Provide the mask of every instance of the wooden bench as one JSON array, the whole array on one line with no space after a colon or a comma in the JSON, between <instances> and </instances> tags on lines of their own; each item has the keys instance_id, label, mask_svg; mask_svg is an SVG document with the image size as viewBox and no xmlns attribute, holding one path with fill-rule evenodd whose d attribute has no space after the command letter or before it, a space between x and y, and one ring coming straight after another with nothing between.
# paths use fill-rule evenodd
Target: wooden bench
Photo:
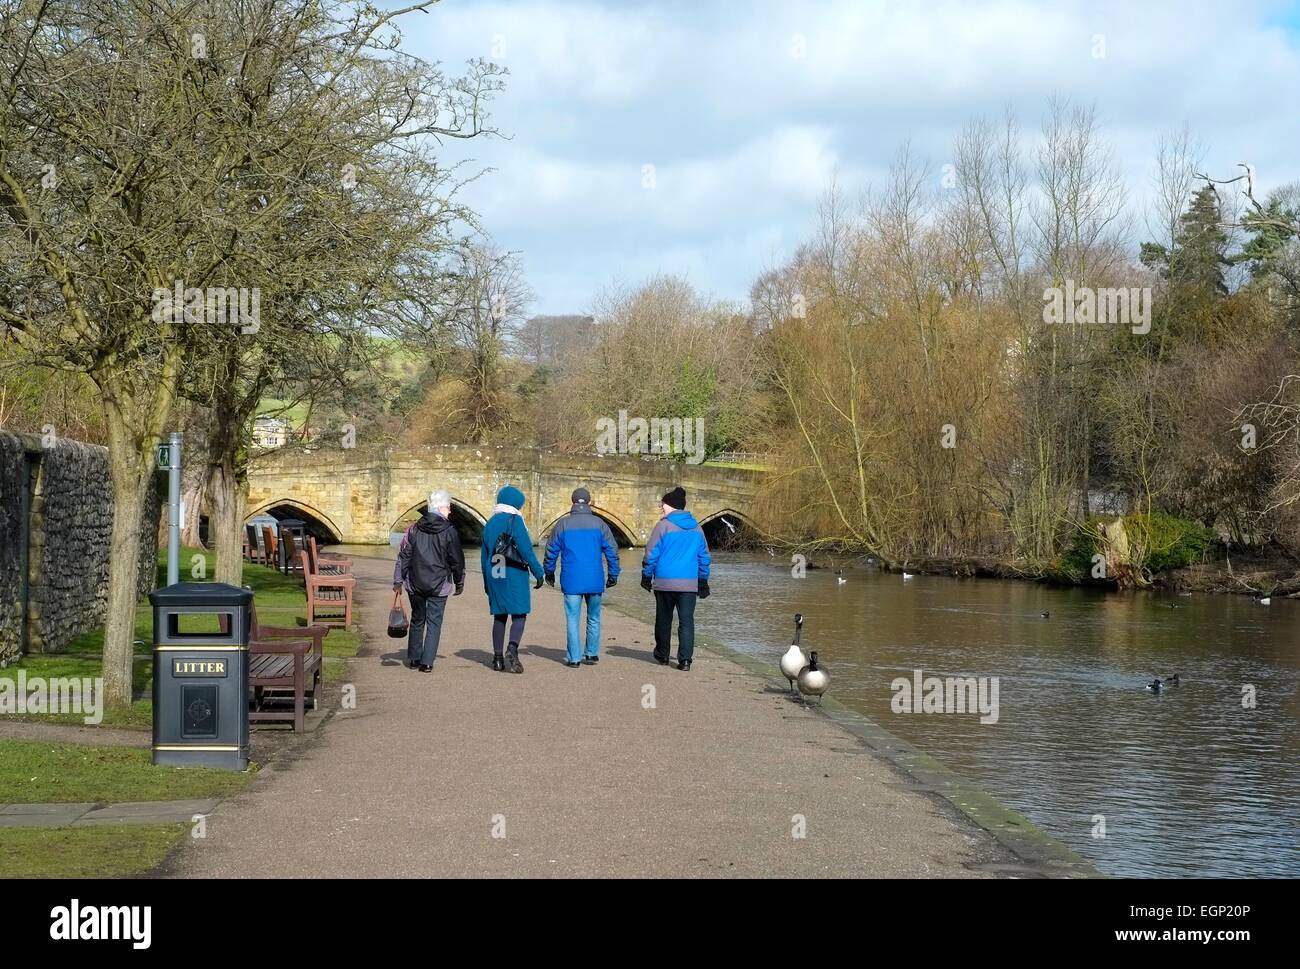
<instances>
[{"instance_id":1,"label":"wooden bench","mask_svg":"<svg viewBox=\"0 0 1300 969\"><path fill-rule=\"evenodd\" d=\"M261 530L264 541L263 549L264 559L263 564L272 568L279 568L278 551L278 541L274 530L268 525L262 525Z\"/></svg>"},{"instance_id":2,"label":"wooden bench","mask_svg":"<svg viewBox=\"0 0 1300 969\"><path fill-rule=\"evenodd\" d=\"M299 547L292 530L286 530L283 534L281 540L284 544L285 558L285 565L284 569L286 576L298 571L302 571L298 556Z\"/></svg>"},{"instance_id":3,"label":"wooden bench","mask_svg":"<svg viewBox=\"0 0 1300 969\"><path fill-rule=\"evenodd\" d=\"M342 611L342 617L324 618L322 622L341 622L344 627L349 626L351 622L352 598L356 578L347 574L318 574L313 567L307 550L299 550L298 555L303 574L306 597L307 622L309 626L316 624L316 613L323 610L333 613Z\"/></svg>"},{"instance_id":4,"label":"wooden bench","mask_svg":"<svg viewBox=\"0 0 1300 969\"><path fill-rule=\"evenodd\" d=\"M313 572L317 574L328 575L351 574L352 561L337 555L320 552L314 536L308 536L306 541L309 554L308 558Z\"/></svg>"},{"instance_id":5,"label":"wooden bench","mask_svg":"<svg viewBox=\"0 0 1300 969\"><path fill-rule=\"evenodd\" d=\"M304 730L306 702L310 697L313 710L318 707L323 681L323 639L328 633L328 626L310 624L310 612L307 627L272 627L258 624L255 607L252 612L249 650L250 722L292 722L294 731ZM281 704L292 699L292 708L272 707L271 704Z\"/></svg>"}]
</instances>

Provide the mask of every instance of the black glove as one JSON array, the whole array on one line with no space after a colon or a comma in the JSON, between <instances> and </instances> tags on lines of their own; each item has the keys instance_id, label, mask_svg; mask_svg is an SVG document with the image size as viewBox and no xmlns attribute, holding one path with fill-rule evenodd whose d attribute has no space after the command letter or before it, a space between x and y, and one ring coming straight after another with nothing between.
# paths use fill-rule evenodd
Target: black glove
<instances>
[{"instance_id":1,"label":"black glove","mask_svg":"<svg viewBox=\"0 0 1300 969\"><path fill-rule=\"evenodd\" d=\"M606 588L612 588L617 584L618 580L616 576L608 576L606 583Z\"/></svg>"},{"instance_id":2,"label":"black glove","mask_svg":"<svg viewBox=\"0 0 1300 969\"><path fill-rule=\"evenodd\" d=\"M537 590L541 589L544 583L544 579L540 577L536 579L535 584L533 588Z\"/></svg>"},{"instance_id":3,"label":"black glove","mask_svg":"<svg viewBox=\"0 0 1300 969\"><path fill-rule=\"evenodd\" d=\"M709 582L703 579L698 581L698 599L705 599L709 597L710 593Z\"/></svg>"},{"instance_id":4,"label":"black glove","mask_svg":"<svg viewBox=\"0 0 1300 969\"><path fill-rule=\"evenodd\" d=\"M463 582L455 586L454 595L458 596L462 594L464 590L464 586Z\"/></svg>"},{"instance_id":5,"label":"black glove","mask_svg":"<svg viewBox=\"0 0 1300 969\"><path fill-rule=\"evenodd\" d=\"M641 580L640 584L643 589L649 592L653 592L653 581L650 577L643 574Z\"/></svg>"},{"instance_id":6,"label":"black glove","mask_svg":"<svg viewBox=\"0 0 1300 969\"><path fill-rule=\"evenodd\" d=\"M548 586L554 588L555 584L555 573L547 573L545 576L545 581Z\"/></svg>"}]
</instances>

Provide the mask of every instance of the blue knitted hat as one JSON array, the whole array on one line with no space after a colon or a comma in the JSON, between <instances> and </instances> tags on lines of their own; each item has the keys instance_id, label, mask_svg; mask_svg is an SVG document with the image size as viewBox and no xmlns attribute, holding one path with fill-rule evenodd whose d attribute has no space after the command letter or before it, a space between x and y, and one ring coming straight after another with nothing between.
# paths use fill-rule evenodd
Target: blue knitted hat
<instances>
[{"instance_id":1,"label":"blue knitted hat","mask_svg":"<svg viewBox=\"0 0 1300 969\"><path fill-rule=\"evenodd\" d=\"M523 492L514 486L508 485L500 489L496 497L497 504L507 504L517 509L521 509L525 502L526 498Z\"/></svg>"}]
</instances>

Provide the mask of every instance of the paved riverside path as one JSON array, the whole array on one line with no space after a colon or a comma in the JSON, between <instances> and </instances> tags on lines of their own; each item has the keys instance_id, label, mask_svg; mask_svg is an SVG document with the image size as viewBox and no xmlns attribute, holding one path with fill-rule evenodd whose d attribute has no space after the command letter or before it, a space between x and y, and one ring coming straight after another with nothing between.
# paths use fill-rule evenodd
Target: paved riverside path
<instances>
[{"instance_id":1,"label":"paved riverside path","mask_svg":"<svg viewBox=\"0 0 1300 969\"><path fill-rule=\"evenodd\" d=\"M106 804L53 802L21 804L0 804L0 827L82 827L106 824L161 824L193 821L194 816L210 814L220 802L216 799L180 800L125 802Z\"/></svg>"},{"instance_id":2,"label":"paved riverside path","mask_svg":"<svg viewBox=\"0 0 1300 969\"><path fill-rule=\"evenodd\" d=\"M536 593L521 652L524 674L493 673L486 599L478 572L468 574L465 594L450 600L435 671L428 675L402 666L405 642L386 638L392 561L355 558L366 640L349 676L356 691L356 709L337 711L312 740L272 764L250 787L221 804L207 822L207 838L189 840L162 872L187 877L268 876L978 876L963 863L1002 863L1009 859L984 833L917 792L903 789L897 773L829 719L770 690L762 678L703 648L689 673L653 662L649 626L606 609L602 660L595 667L563 667L564 620L561 594L546 587ZM625 576L634 581L639 552L624 553ZM792 837L796 814L806 818L806 838ZM643 707L644 687L655 687L655 708Z\"/></svg>"}]
</instances>

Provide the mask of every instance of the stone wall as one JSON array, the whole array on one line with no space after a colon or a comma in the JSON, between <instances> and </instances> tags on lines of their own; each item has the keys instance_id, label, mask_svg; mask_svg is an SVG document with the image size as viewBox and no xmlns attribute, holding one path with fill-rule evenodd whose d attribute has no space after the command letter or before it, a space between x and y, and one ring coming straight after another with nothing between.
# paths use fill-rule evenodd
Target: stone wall
<instances>
[{"instance_id":1,"label":"stone wall","mask_svg":"<svg viewBox=\"0 0 1300 969\"><path fill-rule=\"evenodd\" d=\"M40 438L0 432L0 601L0 665L12 661L20 650L25 622L28 652L59 652L76 636L102 625L107 594L112 518L112 485L106 448L60 439L50 447L42 447ZM154 587L158 542L158 522L161 506L159 489L150 491L141 538L137 587L141 597ZM28 583L26 615L21 615L22 492L28 481L27 464L35 464L36 474L30 497L27 524L28 545L26 568Z\"/></svg>"},{"instance_id":2,"label":"stone wall","mask_svg":"<svg viewBox=\"0 0 1300 969\"><path fill-rule=\"evenodd\" d=\"M21 600L23 563L21 553L22 523L20 512L20 495L25 476L24 449L21 442L14 436L0 433L0 666L6 665L16 655L20 646L23 617Z\"/></svg>"}]
</instances>

